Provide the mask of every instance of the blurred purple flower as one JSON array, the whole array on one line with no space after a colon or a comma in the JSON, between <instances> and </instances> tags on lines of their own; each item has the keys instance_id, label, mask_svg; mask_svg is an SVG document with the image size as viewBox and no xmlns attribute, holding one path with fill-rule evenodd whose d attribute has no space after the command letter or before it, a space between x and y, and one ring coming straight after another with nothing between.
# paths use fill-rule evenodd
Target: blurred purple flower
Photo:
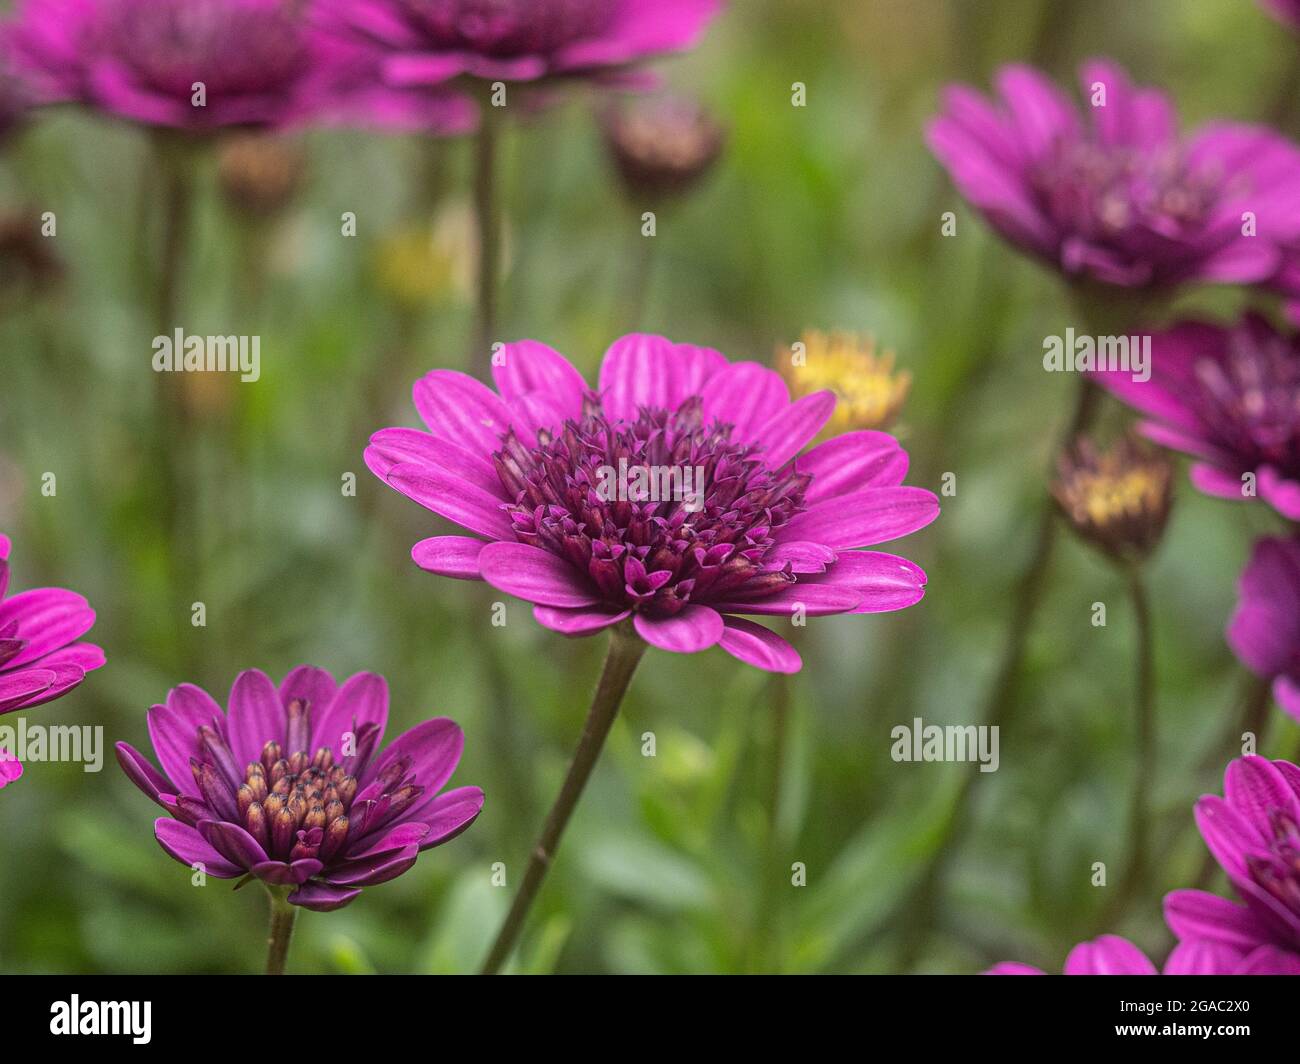
<instances>
[{"instance_id":1,"label":"blurred purple flower","mask_svg":"<svg viewBox=\"0 0 1300 1064\"><path fill-rule=\"evenodd\" d=\"M689 654L717 645L742 661L770 671L795 672L802 662L786 640L737 614L784 616L879 612L911 606L924 596L925 574L906 558L856 549L908 535L935 520L939 502L928 490L902 486L908 456L888 433L864 431L837 436L800 455L834 412L834 394L826 390L792 402L779 373L752 362L729 363L717 351L636 333L616 340L604 357L596 393L561 354L534 340L503 345L492 361L497 393L464 373L435 369L414 385L414 403L430 431L387 427L373 436L365 458L373 473L421 505L478 536L437 536L414 545L413 558L424 570L460 579L479 579L534 604L537 622L571 637L588 635L629 618L647 644ZM651 479L662 486L647 498Z\"/></svg>"},{"instance_id":2,"label":"blurred purple flower","mask_svg":"<svg viewBox=\"0 0 1300 1064\"><path fill-rule=\"evenodd\" d=\"M1284 335L1261 316L1248 314L1232 328L1190 321L1151 336L1150 379L1137 381L1132 373L1116 370L1095 374L1101 385L1149 419L1141 425L1141 432L1156 442L1194 457L1190 478L1198 489L1214 496L1239 500L1257 495L1289 520L1300 520L1300 334Z\"/></svg>"},{"instance_id":3,"label":"blurred purple flower","mask_svg":"<svg viewBox=\"0 0 1300 1064\"><path fill-rule=\"evenodd\" d=\"M461 76L507 81L532 81L553 76L583 76L617 72L649 57L692 48L721 6L721 0L318 0L321 25L341 37L354 39L382 56L381 76L385 85L394 88L441 85Z\"/></svg>"},{"instance_id":4,"label":"blurred purple flower","mask_svg":"<svg viewBox=\"0 0 1300 1064\"><path fill-rule=\"evenodd\" d=\"M1000 107L964 85L947 89L944 112L927 126L927 140L961 191L1003 237L1075 279L1127 287L1164 287L1197 280L1242 283L1266 282L1277 274L1282 260L1281 246L1300 237L1300 152L1288 140L1266 128L1224 123L1210 124L1189 138L1179 137L1171 101L1160 91L1132 85L1122 67L1098 58L1081 67L1083 94L1091 102L1104 86L1105 106L1090 106L1091 116L1083 118L1067 96L1040 72L1023 64L1003 67L997 77ZM1253 214L1258 235L1243 236L1245 211Z\"/></svg>"},{"instance_id":5,"label":"blurred purple flower","mask_svg":"<svg viewBox=\"0 0 1300 1064\"><path fill-rule=\"evenodd\" d=\"M1258 676L1272 680L1273 695L1284 710L1300 721L1300 543L1293 539L1263 538L1257 542L1239 581L1239 601L1226 633L1228 642L1239 660Z\"/></svg>"},{"instance_id":6,"label":"blurred purple flower","mask_svg":"<svg viewBox=\"0 0 1300 1064\"><path fill-rule=\"evenodd\" d=\"M23 765L4 748L0 747L0 789L14 782L23 775Z\"/></svg>"},{"instance_id":7,"label":"blurred purple flower","mask_svg":"<svg viewBox=\"0 0 1300 1064\"><path fill-rule=\"evenodd\" d=\"M1284 23L1292 29L1300 32L1300 0L1259 0L1260 6L1279 21Z\"/></svg>"},{"instance_id":8,"label":"blurred purple flower","mask_svg":"<svg viewBox=\"0 0 1300 1064\"><path fill-rule=\"evenodd\" d=\"M1248 952L1214 948L1203 942L1189 942L1178 945L1170 954L1163 969L1163 975L1233 975L1296 974L1294 960L1272 947L1262 946ZM1118 935L1104 935L1092 941L1080 943L1072 949L1066 960L1063 975L1157 975L1156 966L1136 945ZM1002 962L989 969L985 975L1045 975L1041 969L1016 962Z\"/></svg>"},{"instance_id":9,"label":"blurred purple flower","mask_svg":"<svg viewBox=\"0 0 1300 1064\"><path fill-rule=\"evenodd\" d=\"M327 671L304 665L293 670L277 690L265 673L249 669L238 676L229 695L228 714L202 689L185 683L147 714L150 737L164 773L124 741L116 745L118 761L133 783L171 815L155 821L155 834L164 851L185 865L201 864L206 874L221 878L256 877L272 887L292 887L288 902L323 912L347 905L366 887L390 880L411 868L420 852L456 837L476 819L483 805L483 792L473 785L439 793L456 769L464 743L461 729L448 718L431 719L412 728L379 753L388 714L388 688L381 675L358 673L339 687Z\"/></svg>"},{"instance_id":10,"label":"blurred purple flower","mask_svg":"<svg viewBox=\"0 0 1300 1064\"><path fill-rule=\"evenodd\" d=\"M1300 974L1300 769L1288 762L1249 756L1232 761L1225 774L1224 797L1205 795L1197 802L1196 817L1202 836L1244 905L1198 890L1176 890L1165 897L1165 919L1181 942L1175 954L1220 971L1237 962L1260 974Z\"/></svg>"},{"instance_id":11,"label":"blurred purple flower","mask_svg":"<svg viewBox=\"0 0 1300 1064\"><path fill-rule=\"evenodd\" d=\"M77 102L145 124L201 131L233 126L276 127L305 119L335 102L332 88L338 72L330 70L301 0L24 0L6 38L15 62L45 102ZM193 104L197 83L203 83L204 106Z\"/></svg>"},{"instance_id":12,"label":"blurred purple flower","mask_svg":"<svg viewBox=\"0 0 1300 1064\"><path fill-rule=\"evenodd\" d=\"M0 534L0 714L35 707L60 697L79 685L87 673L102 666L106 661L100 646L76 641L94 625L95 613L83 597L71 591L55 588L33 589L5 598L9 577L10 539Z\"/></svg>"}]
</instances>

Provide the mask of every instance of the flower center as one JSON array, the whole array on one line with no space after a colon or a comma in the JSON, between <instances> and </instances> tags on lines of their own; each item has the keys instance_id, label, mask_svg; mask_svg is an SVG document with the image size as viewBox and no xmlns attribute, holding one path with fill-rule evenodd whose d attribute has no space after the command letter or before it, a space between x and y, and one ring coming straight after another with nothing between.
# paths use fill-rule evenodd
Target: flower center
<instances>
[{"instance_id":1,"label":"flower center","mask_svg":"<svg viewBox=\"0 0 1300 1064\"><path fill-rule=\"evenodd\" d=\"M409 19L420 27L431 38L434 47L471 50L499 57L511 57L552 50L601 30L608 24L615 7L613 0L401 0Z\"/></svg>"},{"instance_id":2,"label":"flower center","mask_svg":"<svg viewBox=\"0 0 1300 1064\"><path fill-rule=\"evenodd\" d=\"M642 408L634 421L610 420L591 399L580 421L567 420L557 435L541 432L531 448L510 431L492 458L502 485L514 502L508 509L517 539L562 557L588 578L608 605L661 617L676 614L690 602L700 603L775 593L794 580L789 563L770 560L775 531L801 510L810 476L794 472L793 462L776 471L767 466L758 450L731 439L731 426L720 422L704 425L699 397L686 400L674 411Z\"/></svg>"},{"instance_id":3,"label":"flower center","mask_svg":"<svg viewBox=\"0 0 1300 1064\"><path fill-rule=\"evenodd\" d=\"M291 861L315 858L325 863L344 852L346 847L390 823L424 792L409 773L411 758L396 759L362 789L358 779L378 741L378 725L362 725L355 736L356 751L337 760L330 747L319 747L312 756L307 751L310 722L307 702L294 699L288 706L287 745L294 751L285 757L285 748L278 739L266 742L259 759L239 770L229 745L214 727L203 725L197 731L202 758L191 758L191 768L203 800L181 797L177 807L193 820L216 818L245 828L272 860Z\"/></svg>"}]
</instances>

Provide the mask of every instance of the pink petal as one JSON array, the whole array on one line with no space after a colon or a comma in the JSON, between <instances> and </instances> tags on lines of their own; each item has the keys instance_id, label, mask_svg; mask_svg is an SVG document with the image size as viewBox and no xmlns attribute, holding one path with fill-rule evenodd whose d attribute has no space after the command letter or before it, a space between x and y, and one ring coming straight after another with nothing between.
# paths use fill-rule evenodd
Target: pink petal
<instances>
[{"instance_id":1,"label":"pink petal","mask_svg":"<svg viewBox=\"0 0 1300 1064\"><path fill-rule=\"evenodd\" d=\"M337 759L342 756L345 734L354 737L362 725L371 723L379 725L381 735L387 724L389 712L389 693L386 681L382 676L368 671L353 675L345 682L327 706L318 707L312 716L312 751L324 747L329 747Z\"/></svg>"},{"instance_id":2,"label":"pink petal","mask_svg":"<svg viewBox=\"0 0 1300 1064\"><path fill-rule=\"evenodd\" d=\"M188 866L200 865L205 874L224 879L237 878L245 874L245 869L230 862L205 841L195 828L168 817L155 820L155 835L162 848L177 861Z\"/></svg>"},{"instance_id":3,"label":"pink petal","mask_svg":"<svg viewBox=\"0 0 1300 1064\"><path fill-rule=\"evenodd\" d=\"M599 601L583 577L572 565L543 549L516 542L496 542L487 545L479 555L482 577L494 587L537 605L571 608L595 605Z\"/></svg>"},{"instance_id":4,"label":"pink petal","mask_svg":"<svg viewBox=\"0 0 1300 1064\"><path fill-rule=\"evenodd\" d=\"M743 443L752 442L758 432L790 404L788 389L778 372L754 362L731 363L709 378L702 391L702 412L706 421L716 419L733 426L731 438Z\"/></svg>"},{"instance_id":5,"label":"pink petal","mask_svg":"<svg viewBox=\"0 0 1300 1064\"><path fill-rule=\"evenodd\" d=\"M1080 943L1068 955L1064 969L1065 975L1156 975L1157 971L1155 966L1140 949L1126 939L1112 935L1104 935L1093 941Z\"/></svg>"},{"instance_id":6,"label":"pink petal","mask_svg":"<svg viewBox=\"0 0 1300 1064\"><path fill-rule=\"evenodd\" d=\"M856 589L801 581L772 594L752 599L739 598L710 604L720 611L732 613L793 616L801 612L806 616L821 616L853 612L861 603L863 595Z\"/></svg>"},{"instance_id":7,"label":"pink petal","mask_svg":"<svg viewBox=\"0 0 1300 1064\"><path fill-rule=\"evenodd\" d=\"M715 350L687 344L677 344L661 336L646 334L630 334L615 341L606 352L600 369L599 380L600 399L605 410L610 416L632 419L640 406L674 410L685 398L700 394L707 380L728 365L722 355Z\"/></svg>"},{"instance_id":8,"label":"pink petal","mask_svg":"<svg viewBox=\"0 0 1300 1064\"><path fill-rule=\"evenodd\" d=\"M770 467L777 468L796 456L800 450L818 434L833 414L836 403L835 394L830 391L822 391L803 397L786 407L759 430L754 440L754 446L762 450L762 457Z\"/></svg>"},{"instance_id":9,"label":"pink petal","mask_svg":"<svg viewBox=\"0 0 1300 1064\"><path fill-rule=\"evenodd\" d=\"M665 618L649 618L639 613L634 615L634 625L639 635L649 644L663 650L679 653L695 653L706 649L718 643L723 635L724 625L721 615L715 610L705 606L689 605L674 616Z\"/></svg>"},{"instance_id":10,"label":"pink petal","mask_svg":"<svg viewBox=\"0 0 1300 1064\"><path fill-rule=\"evenodd\" d=\"M388 474L388 482L395 488L427 509L473 532L496 539L513 539L513 527L505 513L502 499L485 491L458 477L430 466L405 463L393 467Z\"/></svg>"},{"instance_id":11,"label":"pink petal","mask_svg":"<svg viewBox=\"0 0 1300 1064\"><path fill-rule=\"evenodd\" d=\"M796 459L796 471L814 476L805 494L805 501L810 505L872 487L893 487L901 484L908 470L908 456L893 436L878 431L858 431L843 434L824 441Z\"/></svg>"},{"instance_id":12,"label":"pink petal","mask_svg":"<svg viewBox=\"0 0 1300 1064\"><path fill-rule=\"evenodd\" d=\"M801 657L792 645L775 633L762 626L739 617L728 615L723 617L725 628L719 644L723 650L740 660L765 671L790 674L798 672L802 666Z\"/></svg>"},{"instance_id":13,"label":"pink petal","mask_svg":"<svg viewBox=\"0 0 1300 1064\"><path fill-rule=\"evenodd\" d=\"M931 523L939 514L938 498L932 493L917 487L894 487L890 488L871 488L816 504L796 515L779 530L779 540L811 540L841 550L874 545L907 535Z\"/></svg>"},{"instance_id":14,"label":"pink petal","mask_svg":"<svg viewBox=\"0 0 1300 1064\"><path fill-rule=\"evenodd\" d=\"M299 887L289 895L287 900L291 903L314 911L327 912L342 908L361 894L361 888L348 888L338 887L323 883L318 880L313 880Z\"/></svg>"},{"instance_id":15,"label":"pink petal","mask_svg":"<svg viewBox=\"0 0 1300 1064\"><path fill-rule=\"evenodd\" d=\"M499 393L508 402L529 393L538 392L546 394L559 404L565 417L576 419L581 416L583 398L588 389L580 373L564 356L547 345L530 339L506 344L492 358L492 374Z\"/></svg>"},{"instance_id":16,"label":"pink petal","mask_svg":"<svg viewBox=\"0 0 1300 1064\"><path fill-rule=\"evenodd\" d=\"M251 668L240 673L233 683L228 703L227 739L239 768L259 759L264 746L270 741L284 742L287 717L276 687L265 673ZM287 756L294 751L285 751Z\"/></svg>"},{"instance_id":17,"label":"pink petal","mask_svg":"<svg viewBox=\"0 0 1300 1064\"><path fill-rule=\"evenodd\" d=\"M439 536L425 539L416 543L411 552L412 558L420 568L438 575L465 580L482 580L479 563L479 555L486 544L483 540L460 536Z\"/></svg>"},{"instance_id":18,"label":"pink petal","mask_svg":"<svg viewBox=\"0 0 1300 1064\"><path fill-rule=\"evenodd\" d=\"M1179 939L1203 939L1244 950L1248 950L1269 937L1268 929L1248 907L1200 890L1183 889L1171 892L1165 896L1163 905L1166 923Z\"/></svg>"},{"instance_id":19,"label":"pink petal","mask_svg":"<svg viewBox=\"0 0 1300 1064\"><path fill-rule=\"evenodd\" d=\"M415 383L413 390L414 403L422 418L434 435L457 445L470 448L486 457L500 448L502 438L511 425L510 412L503 400L484 384L461 372L450 370L433 370Z\"/></svg>"},{"instance_id":20,"label":"pink petal","mask_svg":"<svg viewBox=\"0 0 1300 1064\"><path fill-rule=\"evenodd\" d=\"M586 608L564 609L538 605L534 607L533 614L538 623L562 634L573 637L591 635L624 619L631 614L631 610L613 611L600 608Z\"/></svg>"}]
</instances>

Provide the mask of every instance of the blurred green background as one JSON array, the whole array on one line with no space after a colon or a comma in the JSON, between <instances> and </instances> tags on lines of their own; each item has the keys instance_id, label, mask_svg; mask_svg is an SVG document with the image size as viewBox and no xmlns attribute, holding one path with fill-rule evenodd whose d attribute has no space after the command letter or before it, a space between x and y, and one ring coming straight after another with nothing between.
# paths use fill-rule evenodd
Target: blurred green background
<instances>
[{"instance_id":1,"label":"blurred green background","mask_svg":"<svg viewBox=\"0 0 1300 1064\"><path fill-rule=\"evenodd\" d=\"M536 337L567 353L591 378L609 341L639 327L764 362L808 326L871 331L915 377L899 432L913 457L911 482L937 489L944 471L957 476L940 521L896 548L929 571L928 598L903 614L814 620L800 636L806 667L784 690L720 651L685 657L650 651L541 896L516 967L533 972L976 971L1001 958L1059 968L1070 945L1097 932L1106 892L1089 885L1094 860L1120 874L1132 770L1132 626L1121 577L1085 547L1063 541L1031 645L1015 725L1002 733L1000 772L978 778L974 816L937 903L920 914L905 907L960 783L975 765L894 764L888 731L899 722L976 723L1005 632L1010 586L1027 560L1053 446L1075 382L1041 372L1041 338L1075 324L1055 278L992 238L927 152L921 134L943 84L964 79L986 90L999 63L1032 60L1074 88L1079 60L1104 53L1173 95L1188 126L1214 117L1297 122L1300 104L1280 95L1300 44L1247 0L1047 2L740 0L692 54L660 65L671 87L698 94L729 128L727 152L702 187L661 215L644 306L635 284L640 208L621 195L584 92L511 127L503 156L509 261L501 295L501 337ZM205 389L190 428L173 440L190 501L172 543L159 516L150 340L158 330L138 259L156 237L157 190L150 137L132 127L64 109L39 117L0 157L0 210L55 211L64 280L50 291L4 303L0 332L0 525L13 539L14 590L52 583L87 595L110 663L68 698L27 715L31 723L92 723L148 751L144 712L178 682L197 681L222 701L239 669L260 666L277 679L298 662L385 674L393 694L390 735L439 713L460 721L468 741L454 784L482 784L487 806L470 831L336 914L304 914L289 964L297 972L458 972L476 967L509 901L490 881L492 863L505 861L513 888L580 729L605 639L564 641L511 600L505 629L488 624L494 593L420 572L407 552L439 522L366 472L360 455L371 430L416 422L409 386L427 368L464 365L473 325L465 283L469 142L333 130L302 135L307 167L300 195L273 220L242 219L219 195L213 158L205 159L178 319L188 332L261 335L261 382ZM216 880L199 890L152 839L153 808L108 756L102 774L38 763L0 797L0 969L11 972L249 972L263 963L266 897ZM1172 525L1151 566L1158 648L1159 736L1152 880L1112 926L1161 958L1171 944L1159 914L1163 892L1194 880L1204 855L1190 815L1195 796L1218 787L1243 675L1222 640L1237 574L1267 514L1195 496L1180 473ZM1189 292L1178 309L1228 315L1251 296L1235 291ZM771 816L774 702L787 697L779 809ZM1293 751L1299 730L1274 709L1271 745ZM940 237L940 213L957 212L958 236ZM342 212L357 212L357 237L340 236ZM207 627L190 626L191 601L206 603ZM1108 627L1089 624L1094 601L1108 604ZM807 84L807 107L790 106L794 81ZM657 757L641 757L642 733L656 733ZM807 865L807 886L789 885L794 861ZM43 473L57 474L57 497L41 496Z\"/></svg>"}]
</instances>

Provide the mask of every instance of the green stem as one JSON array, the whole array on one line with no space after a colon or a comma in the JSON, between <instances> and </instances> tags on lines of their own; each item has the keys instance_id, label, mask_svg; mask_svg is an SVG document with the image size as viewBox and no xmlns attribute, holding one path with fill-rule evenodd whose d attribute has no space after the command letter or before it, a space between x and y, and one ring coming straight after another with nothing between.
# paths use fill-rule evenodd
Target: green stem
<instances>
[{"instance_id":1,"label":"green stem","mask_svg":"<svg viewBox=\"0 0 1300 1064\"><path fill-rule=\"evenodd\" d=\"M481 974L497 974L510 955L525 924L529 912L557 850L563 832L579 800L598 758L646 645L636 634L628 620L613 628L603 671L589 709L583 732L564 781L531 854L525 874L510 910L481 969Z\"/></svg>"},{"instance_id":2,"label":"green stem","mask_svg":"<svg viewBox=\"0 0 1300 1064\"><path fill-rule=\"evenodd\" d=\"M283 975L285 968L298 908L288 903L283 893L274 890L270 892L271 911L266 970L267 975Z\"/></svg>"},{"instance_id":3,"label":"green stem","mask_svg":"<svg viewBox=\"0 0 1300 1064\"><path fill-rule=\"evenodd\" d=\"M490 369L491 346L496 340L497 297L501 252L501 228L497 184L497 162L500 118L487 98L480 100L480 123L475 142L473 195L479 247L477 281L477 317L469 368L486 378Z\"/></svg>"}]
</instances>

